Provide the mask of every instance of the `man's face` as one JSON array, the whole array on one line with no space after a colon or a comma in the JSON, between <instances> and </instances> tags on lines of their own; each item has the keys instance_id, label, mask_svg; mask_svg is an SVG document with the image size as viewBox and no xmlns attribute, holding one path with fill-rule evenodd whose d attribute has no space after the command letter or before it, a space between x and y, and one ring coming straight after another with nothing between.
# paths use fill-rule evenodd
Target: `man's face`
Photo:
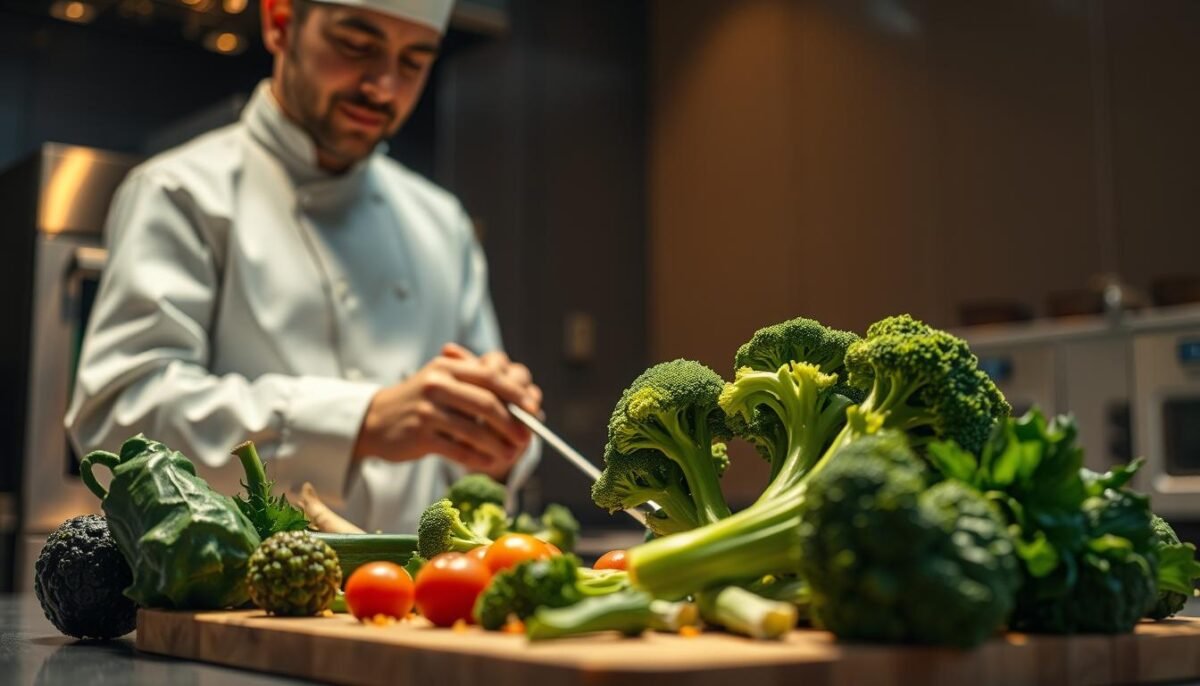
<instances>
[{"instance_id":1,"label":"man's face","mask_svg":"<svg viewBox=\"0 0 1200 686\"><path fill-rule=\"evenodd\" d=\"M305 16L292 19L285 42L276 52L276 94L287 113L310 134L316 145L321 166L333 170L343 169L369 155L380 141L393 135L412 112L421 93L437 53L441 35L431 28L364 9L313 3Z\"/></svg>"}]
</instances>

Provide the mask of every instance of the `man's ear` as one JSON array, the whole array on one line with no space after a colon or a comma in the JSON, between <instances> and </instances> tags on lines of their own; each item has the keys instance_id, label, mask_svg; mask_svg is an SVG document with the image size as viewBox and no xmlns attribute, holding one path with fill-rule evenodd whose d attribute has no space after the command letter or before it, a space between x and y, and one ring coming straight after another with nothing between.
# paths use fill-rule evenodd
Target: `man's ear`
<instances>
[{"instance_id":1,"label":"man's ear","mask_svg":"<svg viewBox=\"0 0 1200 686\"><path fill-rule=\"evenodd\" d=\"M261 0L261 22L264 45L271 54L277 54L285 50L292 37L292 25L293 7L292 0Z\"/></svg>"}]
</instances>

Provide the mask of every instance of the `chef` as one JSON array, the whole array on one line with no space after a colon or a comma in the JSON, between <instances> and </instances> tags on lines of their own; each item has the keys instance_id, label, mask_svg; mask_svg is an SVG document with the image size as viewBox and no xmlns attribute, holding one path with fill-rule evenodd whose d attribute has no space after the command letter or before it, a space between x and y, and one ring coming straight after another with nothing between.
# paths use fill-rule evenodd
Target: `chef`
<instances>
[{"instance_id":1,"label":"chef","mask_svg":"<svg viewBox=\"0 0 1200 686\"><path fill-rule=\"evenodd\" d=\"M215 487L232 494L238 487L240 466L229 450L244 439L255 440L272 479L285 489L310 481L323 499L366 530L414 531L420 512L465 472L484 472L517 489L536 462L536 443L504 408L507 401L538 413L542 396L526 367L505 357L488 288L485 261L466 212L454 197L385 155L385 143L411 113L426 82L449 18L452 0L264 0L262 25L265 45L274 58L273 75L257 88L238 122L155 157L131 172L114 199L107 226L110 257L91 316L66 424L78 450L113 449L139 431L189 455Z\"/></svg>"}]
</instances>

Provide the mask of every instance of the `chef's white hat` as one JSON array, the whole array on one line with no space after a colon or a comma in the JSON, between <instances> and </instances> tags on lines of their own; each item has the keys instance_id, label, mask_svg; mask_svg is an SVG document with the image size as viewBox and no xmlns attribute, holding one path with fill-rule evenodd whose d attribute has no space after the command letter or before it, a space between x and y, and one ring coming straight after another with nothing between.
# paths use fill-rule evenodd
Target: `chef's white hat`
<instances>
[{"instance_id":1,"label":"chef's white hat","mask_svg":"<svg viewBox=\"0 0 1200 686\"><path fill-rule=\"evenodd\" d=\"M445 32L455 0L319 0L328 3L357 7L390 15L431 27L441 33Z\"/></svg>"}]
</instances>

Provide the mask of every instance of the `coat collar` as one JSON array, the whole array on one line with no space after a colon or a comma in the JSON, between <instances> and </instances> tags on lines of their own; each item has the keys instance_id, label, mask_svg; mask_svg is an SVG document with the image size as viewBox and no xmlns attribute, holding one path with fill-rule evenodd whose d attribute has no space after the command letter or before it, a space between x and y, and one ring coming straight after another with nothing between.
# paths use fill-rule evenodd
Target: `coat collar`
<instances>
[{"instance_id":1,"label":"coat collar","mask_svg":"<svg viewBox=\"0 0 1200 686\"><path fill-rule=\"evenodd\" d=\"M386 143L381 143L372 154L341 173L334 174L321 169L318 164L315 144L307 133L285 115L271 90L269 78L259 84L242 114L242 120L253 139L265 148L279 163L297 189L302 204L333 209L359 197L363 191L368 170L374 158L386 152Z\"/></svg>"}]
</instances>

